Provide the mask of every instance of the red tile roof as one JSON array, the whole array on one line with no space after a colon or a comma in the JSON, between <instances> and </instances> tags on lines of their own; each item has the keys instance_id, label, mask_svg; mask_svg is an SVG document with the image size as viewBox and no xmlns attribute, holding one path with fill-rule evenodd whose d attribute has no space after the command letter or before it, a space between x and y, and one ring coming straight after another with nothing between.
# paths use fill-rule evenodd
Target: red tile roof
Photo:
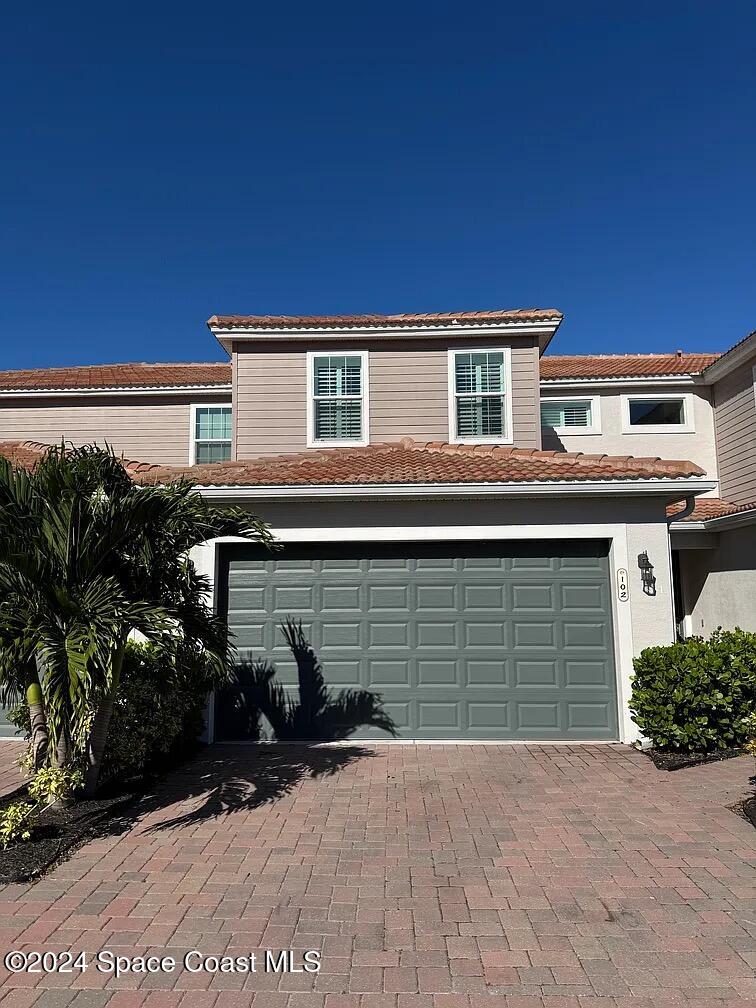
<instances>
[{"instance_id":1,"label":"red tile roof","mask_svg":"<svg viewBox=\"0 0 756 1008\"><path fill-rule=\"evenodd\" d=\"M31 471L50 449L51 445L33 441L6 441L0 443L0 455L9 460L14 466ZM151 463L129 460L122 457L122 462L129 473L136 477L154 470L161 468Z\"/></svg>"},{"instance_id":2,"label":"red tile roof","mask_svg":"<svg viewBox=\"0 0 756 1008\"><path fill-rule=\"evenodd\" d=\"M405 439L400 442L376 444L363 448L313 450L294 454L182 467L154 469L144 478L148 483L188 478L200 485L219 486L294 486L427 484L432 483L486 483L671 479L703 475L703 471L692 462L537 450L492 446L453 445L437 442L421 443Z\"/></svg>"},{"instance_id":3,"label":"red tile roof","mask_svg":"<svg viewBox=\"0 0 756 1008\"><path fill-rule=\"evenodd\" d=\"M702 522L739 513L756 510L756 501L739 505L718 498L697 498L693 512L681 521L686 522ZM669 506L667 510L668 517L672 517L677 513L683 510L684 504L680 502Z\"/></svg>"},{"instance_id":4,"label":"red tile roof","mask_svg":"<svg viewBox=\"0 0 756 1008\"><path fill-rule=\"evenodd\" d=\"M381 315L376 314L362 315L286 316L256 315L214 315L206 322L211 329L219 328L226 329L238 328L249 329L317 329L352 328L417 328L453 325L494 325L506 323L551 321L561 322L563 315L555 309L543 309L534 308L530 309Z\"/></svg>"},{"instance_id":5,"label":"red tile roof","mask_svg":"<svg viewBox=\"0 0 756 1008\"><path fill-rule=\"evenodd\" d=\"M542 357L540 363L540 376L542 380L550 380L574 378L608 378L674 376L698 374L722 355L712 353L672 353L666 354L586 355L547 355Z\"/></svg>"},{"instance_id":6,"label":"red tile roof","mask_svg":"<svg viewBox=\"0 0 756 1008\"><path fill-rule=\"evenodd\" d=\"M168 364L134 363L0 371L0 391L117 388L133 388L217 385L231 384L231 365L225 362Z\"/></svg>"}]
</instances>

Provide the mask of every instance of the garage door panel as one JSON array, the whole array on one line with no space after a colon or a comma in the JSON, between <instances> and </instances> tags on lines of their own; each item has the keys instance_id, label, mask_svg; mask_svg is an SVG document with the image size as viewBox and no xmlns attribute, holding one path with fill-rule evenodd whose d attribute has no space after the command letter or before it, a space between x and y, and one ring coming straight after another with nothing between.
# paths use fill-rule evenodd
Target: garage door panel
<instances>
[{"instance_id":1,"label":"garage door panel","mask_svg":"<svg viewBox=\"0 0 756 1008\"><path fill-rule=\"evenodd\" d=\"M228 547L226 573L228 616L241 656L274 660L285 685L296 685L296 669L279 627L286 616L302 617L306 634L321 659L327 683L334 688L363 688L379 693L402 738L557 739L617 738L617 716L607 546L600 543L560 544L558 555L548 543L306 545L286 546L286 555L258 562L254 547ZM366 730L355 737L386 737L381 732Z\"/></svg>"}]
</instances>

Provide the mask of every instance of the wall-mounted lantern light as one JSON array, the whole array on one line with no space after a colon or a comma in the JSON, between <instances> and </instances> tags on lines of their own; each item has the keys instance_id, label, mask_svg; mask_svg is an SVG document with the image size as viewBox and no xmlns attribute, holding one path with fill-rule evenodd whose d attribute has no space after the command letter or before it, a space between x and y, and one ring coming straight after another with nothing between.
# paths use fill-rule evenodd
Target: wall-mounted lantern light
<instances>
[{"instance_id":1,"label":"wall-mounted lantern light","mask_svg":"<svg viewBox=\"0 0 756 1008\"><path fill-rule=\"evenodd\" d=\"M638 566L641 573L641 581L644 593L652 596L656 594L656 579L653 574L654 568L648 557L648 553L645 551L638 555Z\"/></svg>"}]
</instances>

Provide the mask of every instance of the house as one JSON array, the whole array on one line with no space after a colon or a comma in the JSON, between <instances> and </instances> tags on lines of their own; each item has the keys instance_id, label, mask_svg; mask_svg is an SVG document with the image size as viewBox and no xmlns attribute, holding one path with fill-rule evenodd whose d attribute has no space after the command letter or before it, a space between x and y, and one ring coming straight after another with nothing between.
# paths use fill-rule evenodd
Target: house
<instances>
[{"instance_id":1,"label":"house","mask_svg":"<svg viewBox=\"0 0 756 1008\"><path fill-rule=\"evenodd\" d=\"M134 479L150 482L190 476L211 500L248 507L268 521L285 547L275 557L241 541L207 543L194 558L212 582L217 608L228 616L241 655L273 658L284 677L295 675L277 625L289 613L302 618L332 684L378 690L404 739L629 741L637 736L628 709L633 656L645 647L667 643L680 633L708 633L719 624L756 628L756 394L756 333L724 354L672 354L562 357L544 354L563 317L551 309L414 315L309 317L213 316L208 327L231 358L228 364L122 365L0 372L0 452L24 462L59 440L107 442L130 460ZM226 698L212 712L215 738L244 737Z\"/></svg>"}]
</instances>

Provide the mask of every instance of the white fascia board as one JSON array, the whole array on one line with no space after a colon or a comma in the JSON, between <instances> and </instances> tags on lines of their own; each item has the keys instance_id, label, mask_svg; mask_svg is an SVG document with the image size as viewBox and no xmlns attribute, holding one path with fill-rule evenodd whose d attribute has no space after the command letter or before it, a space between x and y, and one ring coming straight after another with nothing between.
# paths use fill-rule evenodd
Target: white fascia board
<instances>
[{"instance_id":1,"label":"white fascia board","mask_svg":"<svg viewBox=\"0 0 756 1008\"><path fill-rule=\"evenodd\" d=\"M585 386L596 387L638 386L653 385L690 386L702 383L694 375L676 375L674 376L651 376L627 378L609 378L605 377L591 378L579 378L575 377L554 379L540 379L540 385L542 390L574 386L579 387Z\"/></svg>"},{"instance_id":2,"label":"white fascia board","mask_svg":"<svg viewBox=\"0 0 756 1008\"><path fill-rule=\"evenodd\" d=\"M674 532L702 531L718 532L745 526L756 524L756 507L748 511L738 512L709 519L694 521L672 522L670 527Z\"/></svg>"},{"instance_id":3,"label":"white fascia board","mask_svg":"<svg viewBox=\"0 0 756 1008\"><path fill-rule=\"evenodd\" d=\"M222 346L230 353L233 341L283 341L312 340L316 338L339 340L381 339L402 340L422 339L429 336L445 338L486 338L500 334L519 335L527 334L548 337L543 343L544 347L555 333L561 320L550 322L521 322L451 326L447 324L412 328L389 326L363 327L327 327L286 329L224 328L211 326L210 330Z\"/></svg>"},{"instance_id":4,"label":"white fascia board","mask_svg":"<svg viewBox=\"0 0 756 1008\"><path fill-rule=\"evenodd\" d=\"M232 388L231 384L214 384L208 385L130 387L126 386L85 388L29 389L0 390L0 399L11 398L76 397L89 397L103 395L113 396L156 395L177 395L227 392L231 394Z\"/></svg>"},{"instance_id":5,"label":"white fascia board","mask_svg":"<svg viewBox=\"0 0 756 1008\"><path fill-rule=\"evenodd\" d=\"M431 498L442 499L503 497L528 498L561 495L579 497L594 496L609 497L650 496L654 495L679 499L686 495L711 492L717 485L704 477L673 480L580 481L525 482L502 484L488 483L346 485L264 486L196 486L196 490L208 499L223 500L280 499L364 499Z\"/></svg>"},{"instance_id":6,"label":"white fascia board","mask_svg":"<svg viewBox=\"0 0 756 1008\"><path fill-rule=\"evenodd\" d=\"M756 350L756 331L748 336L739 344L729 350L721 357L708 366L703 373L707 382L711 383L719 380L733 370L746 363Z\"/></svg>"}]
</instances>

